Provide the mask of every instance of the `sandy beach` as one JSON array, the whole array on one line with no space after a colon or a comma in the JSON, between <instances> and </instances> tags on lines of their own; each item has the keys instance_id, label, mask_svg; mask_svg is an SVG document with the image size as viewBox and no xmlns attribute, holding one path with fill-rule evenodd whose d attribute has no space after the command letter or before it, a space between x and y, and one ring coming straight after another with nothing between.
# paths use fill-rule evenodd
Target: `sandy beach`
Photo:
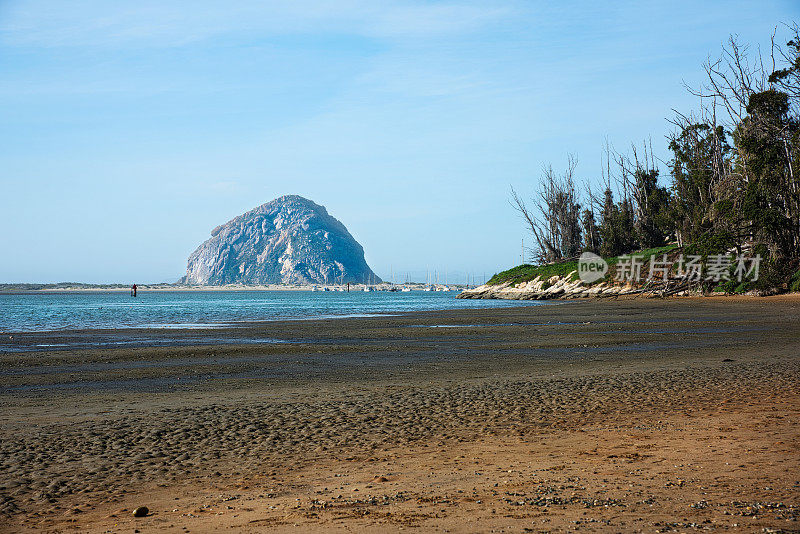
<instances>
[{"instance_id":1,"label":"sandy beach","mask_svg":"<svg viewBox=\"0 0 800 534\"><path fill-rule=\"evenodd\" d=\"M793 532L800 528L800 301L792 297L644 299L563 302L547 306L409 313L376 317L260 323L231 328L184 331L80 331L14 335L20 347L143 335L154 347L0 353L0 532L236 532L291 531L608 532ZM148 506L147 517L132 517L133 509Z\"/></svg>"}]
</instances>

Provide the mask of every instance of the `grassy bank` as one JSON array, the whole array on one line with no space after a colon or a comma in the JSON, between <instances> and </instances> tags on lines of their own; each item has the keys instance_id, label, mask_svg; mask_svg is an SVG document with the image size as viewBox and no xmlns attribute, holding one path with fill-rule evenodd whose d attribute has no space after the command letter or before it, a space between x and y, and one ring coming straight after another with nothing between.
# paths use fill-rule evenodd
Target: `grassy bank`
<instances>
[{"instance_id":1,"label":"grassy bank","mask_svg":"<svg viewBox=\"0 0 800 534\"><path fill-rule=\"evenodd\" d=\"M553 276L566 277L573 281L578 279L577 271L578 265L577 259L562 262L540 265L523 264L496 274L486 283L490 285L498 285L508 282L515 284L529 281L539 277L544 281ZM632 256L642 257L645 261L643 268L648 265L650 256L666 254L671 255L680 248L676 245L666 245L668 246L646 249L631 253ZM619 257L606 257L605 260L611 268L618 262Z\"/></svg>"}]
</instances>

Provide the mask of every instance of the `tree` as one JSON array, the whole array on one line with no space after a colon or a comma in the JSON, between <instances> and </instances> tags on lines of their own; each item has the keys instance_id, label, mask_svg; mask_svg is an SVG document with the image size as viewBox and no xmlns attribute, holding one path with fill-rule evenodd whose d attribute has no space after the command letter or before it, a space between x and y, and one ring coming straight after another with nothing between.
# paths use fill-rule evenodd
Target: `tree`
<instances>
[{"instance_id":1,"label":"tree","mask_svg":"<svg viewBox=\"0 0 800 534\"><path fill-rule=\"evenodd\" d=\"M672 123L677 125L679 130L670 136L669 149L673 152L673 157L669 164L672 178L672 192L670 215L678 243L692 242L713 228L713 218L712 209L719 199L718 188L730 174L730 154L731 148L727 141L727 136L723 127L681 116Z\"/></svg>"},{"instance_id":2,"label":"tree","mask_svg":"<svg viewBox=\"0 0 800 534\"><path fill-rule=\"evenodd\" d=\"M752 236L768 245L772 254L787 257L795 257L800 250L800 197L798 193L798 182L795 174L798 134L800 130L797 118L790 116L789 97L787 93L773 89L751 94L747 108L747 115L739 124L733 136L740 153L739 166L747 171L748 179L742 195L740 217L747 225Z\"/></svg>"},{"instance_id":3,"label":"tree","mask_svg":"<svg viewBox=\"0 0 800 534\"><path fill-rule=\"evenodd\" d=\"M532 209L527 206L525 202L512 187L511 192L511 204L522 215L537 243L536 260L542 263L550 263L577 256L581 248L581 236L580 207L574 181L574 171L578 161L570 156L567 168L562 176L556 175L551 166L544 167L537 198Z\"/></svg>"},{"instance_id":4,"label":"tree","mask_svg":"<svg viewBox=\"0 0 800 534\"><path fill-rule=\"evenodd\" d=\"M630 191L630 196L626 196L632 215L636 243L642 248L649 248L663 245L672 231L668 213L670 198L669 192L658 183L659 174L651 148L645 144L641 159L636 147L631 145L631 155L616 154L616 160L620 170L620 174L626 191Z\"/></svg>"},{"instance_id":5,"label":"tree","mask_svg":"<svg viewBox=\"0 0 800 534\"><path fill-rule=\"evenodd\" d=\"M582 217L583 251L591 252L596 254L600 252L601 239L600 234L600 230L595 219L594 212L590 209L584 209Z\"/></svg>"},{"instance_id":6,"label":"tree","mask_svg":"<svg viewBox=\"0 0 800 534\"><path fill-rule=\"evenodd\" d=\"M694 218L696 227L689 229L691 237L713 233L730 235L739 248L764 244L774 258L800 258L800 185L798 181L798 138L800 134L798 107L800 96L800 33L798 25L790 26L793 36L784 49L772 43L772 70L766 69L760 52L753 54L734 37L730 38L719 59L705 63L707 82L700 90L691 91L702 100L701 116L706 118L697 125L687 124L671 142L674 156L673 175L677 196L677 212L683 216L684 228L689 218ZM728 124L718 125L716 119L718 107L727 112ZM699 205L695 204L697 187L707 188L708 196L701 196ZM732 145L728 145L726 137L732 138Z\"/></svg>"},{"instance_id":7,"label":"tree","mask_svg":"<svg viewBox=\"0 0 800 534\"><path fill-rule=\"evenodd\" d=\"M633 211L629 197L624 198L618 204L614 202L614 195L609 185L604 192L604 196L601 225L599 230L601 241L600 251L603 256L618 256L630 252L635 247L634 236Z\"/></svg>"}]
</instances>

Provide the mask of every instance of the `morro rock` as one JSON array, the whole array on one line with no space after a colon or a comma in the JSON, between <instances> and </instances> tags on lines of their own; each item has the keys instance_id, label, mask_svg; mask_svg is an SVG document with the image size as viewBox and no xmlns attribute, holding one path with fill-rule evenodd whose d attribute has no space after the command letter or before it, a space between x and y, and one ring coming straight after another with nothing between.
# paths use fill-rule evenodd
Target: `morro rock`
<instances>
[{"instance_id":1,"label":"morro rock","mask_svg":"<svg viewBox=\"0 0 800 534\"><path fill-rule=\"evenodd\" d=\"M330 215L324 207L297 195L287 195L264 204L217 227L211 233L211 237L197 248L189 257L186 276L181 279L182 283L196 285L250 284L375 283L381 282L366 263L362 246L355 240L342 223Z\"/></svg>"}]
</instances>

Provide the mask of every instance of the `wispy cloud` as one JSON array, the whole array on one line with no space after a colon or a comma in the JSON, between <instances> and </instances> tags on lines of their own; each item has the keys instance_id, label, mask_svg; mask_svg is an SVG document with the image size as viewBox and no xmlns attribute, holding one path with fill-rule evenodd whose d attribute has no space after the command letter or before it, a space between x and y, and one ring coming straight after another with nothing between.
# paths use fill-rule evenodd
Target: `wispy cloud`
<instances>
[{"instance_id":1,"label":"wispy cloud","mask_svg":"<svg viewBox=\"0 0 800 534\"><path fill-rule=\"evenodd\" d=\"M61 47L70 46L178 46L226 35L258 34L275 35L312 32L346 32L370 37L393 39L411 37L437 36L469 31L508 14L508 8L454 2L434 3L428 2L344 0L337 2L310 0L295 0L291 2L237 2L235 6L214 1L175 2L171 3L149 0L137 2L113 2L90 0L56 3L46 0L10 1L0 13L0 36L6 44L21 46Z\"/></svg>"}]
</instances>

